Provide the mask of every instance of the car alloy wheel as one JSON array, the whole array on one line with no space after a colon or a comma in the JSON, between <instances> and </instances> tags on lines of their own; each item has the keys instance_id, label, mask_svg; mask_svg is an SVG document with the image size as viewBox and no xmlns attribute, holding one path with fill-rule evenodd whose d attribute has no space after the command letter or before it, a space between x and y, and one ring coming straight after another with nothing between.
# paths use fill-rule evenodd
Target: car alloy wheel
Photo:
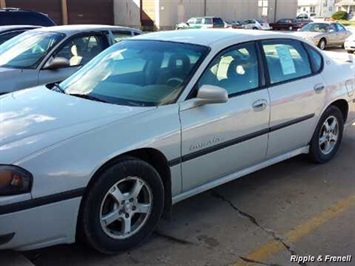
<instances>
[{"instance_id":1,"label":"car alloy wheel","mask_svg":"<svg viewBox=\"0 0 355 266\"><path fill-rule=\"evenodd\" d=\"M325 155L327 155L332 152L338 140L339 130L339 124L337 118L333 116L329 116L323 124L320 131L319 140L319 147L321 152Z\"/></svg>"},{"instance_id":2,"label":"car alloy wheel","mask_svg":"<svg viewBox=\"0 0 355 266\"><path fill-rule=\"evenodd\" d=\"M310 143L310 151L309 153L311 160L317 163L324 163L332 159L336 154L341 142L343 133L344 125L344 121L343 116L339 108L335 106L331 105L325 111L322 115L319 121Z\"/></svg>"},{"instance_id":3,"label":"car alloy wheel","mask_svg":"<svg viewBox=\"0 0 355 266\"><path fill-rule=\"evenodd\" d=\"M128 177L121 180L111 187L105 196L101 204L100 217L102 229L107 235L115 239L124 239L128 238L140 230L140 229L146 222L151 212L152 204L152 191L148 184L142 179L138 177Z\"/></svg>"},{"instance_id":4,"label":"car alloy wheel","mask_svg":"<svg viewBox=\"0 0 355 266\"><path fill-rule=\"evenodd\" d=\"M142 160L132 157L124 157L106 167L97 174L90 183L83 198L80 210L78 225L78 235L93 248L104 254L115 254L121 251L135 247L144 241L152 232L156 226L162 214L164 205L164 186L160 176L154 167Z\"/></svg>"},{"instance_id":5,"label":"car alloy wheel","mask_svg":"<svg viewBox=\"0 0 355 266\"><path fill-rule=\"evenodd\" d=\"M319 42L318 47L322 50L324 50L326 47L326 43L325 39L321 39Z\"/></svg>"}]
</instances>

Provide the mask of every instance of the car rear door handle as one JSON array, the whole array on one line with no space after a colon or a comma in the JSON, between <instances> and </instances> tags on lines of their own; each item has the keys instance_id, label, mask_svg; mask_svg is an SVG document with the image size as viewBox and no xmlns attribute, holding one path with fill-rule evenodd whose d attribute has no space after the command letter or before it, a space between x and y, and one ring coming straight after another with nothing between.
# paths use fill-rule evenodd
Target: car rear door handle
<instances>
[{"instance_id":1,"label":"car rear door handle","mask_svg":"<svg viewBox=\"0 0 355 266\"><path fill-rule=\"evenodd\" d=\"M252 105L253 110L256 111L262 111L266 109L267 105L267 100L263 99L258 99L260 100L255 101Z\"/></svg>"},{"instance_id":2,"label":"car rear door handle","mask_svg":"<svg viewBox=\"0 0 355 266\"><path fill-rule=\"evenodd\" d=\"M314 86L314 91L317 93L319 93L325 89L325 86L322 84L318 84Z\"/></svg>"}]
</instances>

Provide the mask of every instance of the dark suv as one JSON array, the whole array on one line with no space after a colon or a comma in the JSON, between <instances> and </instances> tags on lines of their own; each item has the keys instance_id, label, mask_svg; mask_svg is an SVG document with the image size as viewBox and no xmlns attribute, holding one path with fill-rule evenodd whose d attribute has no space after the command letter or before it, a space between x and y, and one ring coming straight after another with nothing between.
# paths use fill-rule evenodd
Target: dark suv
<instances>
[{"instance_id":1,"label":"dark suv","mask_svg":"<svg viewBox=\"0 0 355 266\"><path fill-rule=\"evenodd\" d=\"M1 8L0 11L0 26L3 25L31 25L48 26L52 26L56 25L53 20L52 20L46 15L42 13L33 11L23 10L22 10L18 8Z\"/></svg>"}]
</instances>

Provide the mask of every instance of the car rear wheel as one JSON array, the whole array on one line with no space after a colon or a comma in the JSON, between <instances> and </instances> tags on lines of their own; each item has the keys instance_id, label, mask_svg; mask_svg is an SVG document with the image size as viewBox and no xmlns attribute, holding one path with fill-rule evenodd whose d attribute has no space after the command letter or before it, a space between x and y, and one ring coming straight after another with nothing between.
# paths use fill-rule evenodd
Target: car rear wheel
<instances>
[{"instance_id":1,"label":"car rear wheel","mask_svg":"<svg viewBox=\"0 0 355 266\"><path fill-rule=\"evenodd\" d=\"M340 110L335 106L330 106L323 114L318 124L311 141L310 150L309 154L312 161L319 163L324 163L332 159L338 151L342 138L344 126L344 122L342 114Z\"/></svg>"},{"instance_id":2,"label":"car rear wheel","mask_svg":"<svg viewBox=\"0 0 355 266\"><path fill-rule=\"evenodd\" d=\"M102 253L107 254L114 254L119 252L119 251L135 247L147 238L153 231L163 211L164 199L164 188L158 172L149 164L141 160L133 158L126 158L105 170L95 181L89 188L84 197L81 212L81 221L80 225L86 242L92 247Z\"/></svg>"},{"instance_id":3,"label":"car rear wheel","mask_svg":"<svg viewBox=\"0 0 355 266\"><path fill-rule=\"evenodd\" d=\"M288 29L291 31L293 30L293 27L291 26L290 25Z\"/></svg>"},{"instance_id":4,"label":"car rear wheel","mask_svg":"<svg viewBox=\"0 0 355 266\"><path fill-rule=\"evenodd\" d=\"M323 38L319 41L318 46L321 50L324 50L326 47L326 40Z\"/></svg>"}]
</instances>

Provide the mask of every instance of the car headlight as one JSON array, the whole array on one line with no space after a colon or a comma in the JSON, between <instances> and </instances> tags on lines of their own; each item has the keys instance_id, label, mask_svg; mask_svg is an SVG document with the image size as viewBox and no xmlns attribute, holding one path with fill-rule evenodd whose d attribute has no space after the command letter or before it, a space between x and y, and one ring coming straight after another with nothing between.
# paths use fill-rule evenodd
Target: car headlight
<instances>
[{"instance_id":1,"label":"car headlight","mask_svg":"<svg viewBox=\"0 0 355 266\"><path fill-rule=\"evenodd\" d=\"M25 170L19 167L10 165L0 165L0 196L4 196L20 194L30 192L32 184L32 174Z\"/></svg>"}]
</instances>

